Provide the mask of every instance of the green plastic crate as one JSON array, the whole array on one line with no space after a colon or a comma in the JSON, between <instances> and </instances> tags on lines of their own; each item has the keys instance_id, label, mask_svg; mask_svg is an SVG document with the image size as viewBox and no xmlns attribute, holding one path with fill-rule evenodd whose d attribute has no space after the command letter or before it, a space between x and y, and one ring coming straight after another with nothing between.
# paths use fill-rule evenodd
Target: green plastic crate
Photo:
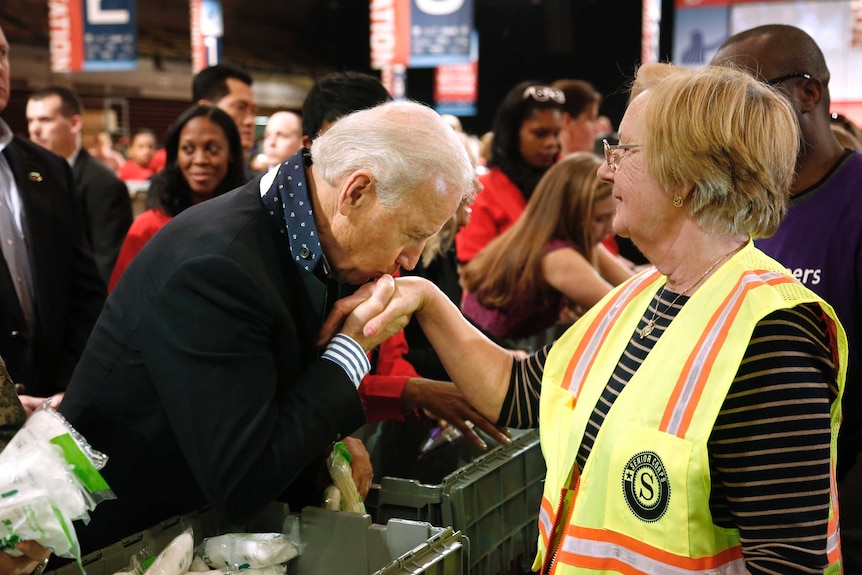
<instances>
[{"instance_id":1,"label":"green plastic crate","mask_svg":"<svg viewBox=\"0 0 862 575\"><path fill-rule=\"evenodd\" d=\"M132 556L146 546L157 554L189 525L193 526L196 546L206 537L231 532L279 532L286 521L300 521L302 542L306 545L303 554L288 564L289 575L396 575L400 574L463 575L468 572L468 542L460 533L450 528L435 527L426 522L394 519L383 525L373 524L371 515L332 511L311 507L305 508L300 515L290 514L286 505L272 504L258 517L243 526L232 525L223 520L211 509L175 517L84 557L82 561L87 575L107 575L126 570ZM77 566L72 562L48 574L53 575L81 575Z\"/></svg>"},{"instance_id":2,"label":"green plastic crate","mask_svg":"<svg viewBox=\"0 0 862 575\"><path fill-rule=\"evenodd\" d=\"M470 539L469 573L476 575L495 575L503 573L528 571L535 555L538 532L537 522L542 493L545 468L537 429L518 433L509 444L498 447L445 477L440 484L425 484L411 479L384 477L376 495L377 521L381 523L393 518L404 518L428 522L438 526L452 526Z\"/></svg>"}]
</instances>

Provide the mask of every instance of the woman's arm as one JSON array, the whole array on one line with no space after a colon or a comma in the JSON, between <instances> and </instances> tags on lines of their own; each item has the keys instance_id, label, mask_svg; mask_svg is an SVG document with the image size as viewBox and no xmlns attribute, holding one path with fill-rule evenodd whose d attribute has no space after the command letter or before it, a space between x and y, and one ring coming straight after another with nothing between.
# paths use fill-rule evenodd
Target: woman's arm
<instances>
[{"instance_id":1,"label":"woman's arm","mask_svg":"<svg viewBox=\"0 0 862 575\"><path fill-rule=\"evenodd\" d=\"M633 269L627 265L626 261L610 252L604 245L600 244L597 247L598 268L600 275L613 286L619 285L634 275Z\"/></svg>"},{"instance_id":2,"label":"woman's arm","mask_svg":"<svg viewBox=\"0 0 862 575\"><path fill-rule=\"evenodd\" d=\"M547 253L542 259L542 272L545 280L549 285L563 294L570 300L580 306L585 310L590 308L603 298L614 286L605 280L586 258L573 248L563 248Z\"/></svg>"},{"instance_id":3,"label":"woman's arm","mask_svg":"<svg viewBox=\"0 0 862 575\"><path fill-rule=\"evenodd\" d=\"M395 321L402 321L405 316L415 315L431 344L437 352L445 368L467 399L483 416L492 421L498 420L503 402L509 387L514 359L510 352L491 341L461 315L460 311L439 288L425 279L416 277L397 277L395 292L384 310L365 324L364 332L365 336L372 336ZM339 300L321 329L320 341L326 341L337 329L362 296L358 295Z\"/></svg>"}]
</instances>

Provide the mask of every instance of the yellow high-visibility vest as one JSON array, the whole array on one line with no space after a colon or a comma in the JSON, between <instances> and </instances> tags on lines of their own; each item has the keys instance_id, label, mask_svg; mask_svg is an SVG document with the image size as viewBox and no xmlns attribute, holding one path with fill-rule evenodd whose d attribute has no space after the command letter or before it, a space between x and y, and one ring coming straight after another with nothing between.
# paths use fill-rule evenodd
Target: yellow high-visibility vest
<instances>
[{"instance_id":1,"label":"yellow high-visibility vest","mask_svg":"<svg viewBox=\"0 0 862 575\"><path fill-rule=\"evenodd\" d=\"M835 478L836 444L848 352L846 336L832 308L750 243L721 267L690 298L625 387L605 419L581 475L575 462L588 420L648 305L665 280L654 268L641 273L611 292L578 321L553 347L545 367L540 400L540 435L547 471L539 523L539 552L533 569L552 562L552 573L695 574L745 574L738 530L714 526L709 509L710 479L707 443L715 421L748 346L756 323L771 312L816 301L831 320L832 355L838 370L838 396L831 406L831 440L832 482L828 546L829 574L840 573L837 495ZM545 557L550 547L554 557Z\"/></svg>"}]
</instances>

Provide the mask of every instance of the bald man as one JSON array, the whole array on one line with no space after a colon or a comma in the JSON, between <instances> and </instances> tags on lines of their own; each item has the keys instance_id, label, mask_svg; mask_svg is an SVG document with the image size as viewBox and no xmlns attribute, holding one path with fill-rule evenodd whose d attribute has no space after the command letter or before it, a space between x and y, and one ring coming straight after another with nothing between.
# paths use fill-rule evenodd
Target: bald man
<instances>
[{"instance_id":1,"label":"bald man","mask_svg":"<svg viewBox=\"0 0 862 575\"><path fill-rule=\"evenodd\" d=\"M830 125L830 73L821 50L813 39L799 28L785 25L767 25L744 31L730 38L720 47L711 64L742 66L788 98L797 114L803 142L791 191L790 209L775 235L756 242L757 247L786 266L794 276L833 306L847 333L849 353L845 392L842 400L843 418L838 439L838 481L842 549L846 573L862 573L862 466L859 462L862 442L862 294L862 229L858 220L862 207L862 154L843 147L832 132Z\"/></svg>"},{"instance_id":2,"label":"bald man","mask_svg":"<svg viewBox=\"0 0 862 575\"><path fill-rule=\"evenodd\" d=\"M267 168L271 168L286 160L302 147L302 130L301 119L297 114L287 111L279 111L270 116L265 129L263 144L263 152L266 157Z\"/></svg>"}]
</instances>

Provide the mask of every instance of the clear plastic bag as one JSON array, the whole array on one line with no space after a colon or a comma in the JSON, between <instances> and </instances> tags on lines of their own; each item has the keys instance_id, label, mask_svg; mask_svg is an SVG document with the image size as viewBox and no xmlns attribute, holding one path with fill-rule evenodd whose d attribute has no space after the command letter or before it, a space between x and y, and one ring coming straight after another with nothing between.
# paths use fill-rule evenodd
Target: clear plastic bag
<instances>
[{"instance_id":1,"label":"clear plastic bag","mask_svg":"<svg viewBox=\"0 0 862 575\"><path fill-rule=\"evenodd\" d=\"M149 566L144 573L144 575L184 575L188 572L193 560L194 547L194 537L192 528L188 527L179 535L172 540L164 550L162 550L153 562Z\"/></svg>"},{"instance_id":2,"label":"clear plastic bag","mask_svg":"<svg viewBox=\"0 0 862 575\"><path fill-rule=\"evenodd\" d=\"M18 541L35 540L58 556L80 560L80 551L72 520L89 521L89 513L99 502L115 497L99 473L107 460L106 456L94 450L66 420L46 403L36 410L0 454L0 548L10 555L20 555L15 546Z\"/></svg>"},{"instance_id":3,"label":"clear plastic bag","mask_svg":"<svg viewBox=\"0 0 862 575\"><path fill-rule=\"evenodd\" d=\"M280 573L285 573L284 564L302 553L302 544L287 534L281 533L232 533L204 539L199 548L199 554L208 565L215 569L225 569L229 571L263 569L279 566Z\"/></svg>"}]
</instances>

